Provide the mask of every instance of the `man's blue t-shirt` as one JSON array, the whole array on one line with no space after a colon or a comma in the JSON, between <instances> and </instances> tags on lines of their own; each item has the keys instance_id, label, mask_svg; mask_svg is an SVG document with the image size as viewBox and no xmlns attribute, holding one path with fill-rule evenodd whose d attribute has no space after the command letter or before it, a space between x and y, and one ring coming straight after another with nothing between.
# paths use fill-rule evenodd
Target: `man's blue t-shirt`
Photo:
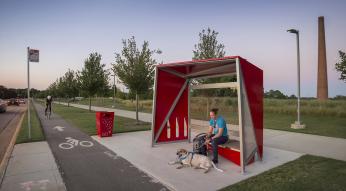
<instances>
[{"instance_id":1,"label":"man's blue t-shirt","mask_svg":"<svg viewBox=\"0 0 346 191\"><path fill-rule=\"evenodd\" d=\"M210 126L214 127L213 128L213 134L215 134L215 136L218 132L219 128L223 128L223 132L222 136L228 136L228 132L225 120L224 119L222 116L219 116L216 120L216 121L212 119L210 119Z\"/></svg>"}]
</instances>

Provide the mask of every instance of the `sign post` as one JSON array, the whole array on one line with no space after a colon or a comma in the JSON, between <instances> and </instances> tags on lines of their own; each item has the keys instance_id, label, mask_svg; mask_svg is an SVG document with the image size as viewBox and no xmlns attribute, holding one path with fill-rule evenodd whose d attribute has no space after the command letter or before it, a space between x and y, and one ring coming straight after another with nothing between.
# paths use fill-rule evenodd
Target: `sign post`
<instances>
[{"instance_id":1,"label":"sign post","mask_svg":"<svg viewBox=\"0 0 346 191\"><path fill-rule=\"evenodd\" d=\"M28 83L27 94L27 98L28 122L28 138L31 139L31 133L30 110L30 74L29 69L30 62L39 62L39 50L31 49L29 48L31 47L27 47L27 78Z\"/></svg>"}]
</instances>

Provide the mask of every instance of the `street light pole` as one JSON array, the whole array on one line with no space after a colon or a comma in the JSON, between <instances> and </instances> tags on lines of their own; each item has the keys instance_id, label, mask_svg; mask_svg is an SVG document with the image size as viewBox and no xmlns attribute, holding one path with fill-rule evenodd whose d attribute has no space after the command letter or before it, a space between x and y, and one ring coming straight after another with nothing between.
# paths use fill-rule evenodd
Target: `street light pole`
<instances>
[{"instance_id":1,"label":"street light pole","mask_svg":"<svg viewBox=\"0 0 346 191\"><path fill-rule=\"evenodd\" d=\"M300 55L299 38L299 31L295 29L290 29L286 31L292 33L296 34L297 48L297 88L297 121L295 123L291 124L291 128L298 129L306 128L305 127L305 125L301 124L300 117Z\"/></svg>"},{"instance_id":2,"label":"street light pole","mask_svg":"<svg viewBox=\"0 0 346 191\"><path fill-rule=\"evenodd\" d=\"M298 30L297 37L297 65L297 73L298 79L297 86L298 88L297 93L298 97L297 100L298 98L297 105L297 120L299 125L300 123L300 55L299 38L299 32Z\"/></svg>"}]
</instances>

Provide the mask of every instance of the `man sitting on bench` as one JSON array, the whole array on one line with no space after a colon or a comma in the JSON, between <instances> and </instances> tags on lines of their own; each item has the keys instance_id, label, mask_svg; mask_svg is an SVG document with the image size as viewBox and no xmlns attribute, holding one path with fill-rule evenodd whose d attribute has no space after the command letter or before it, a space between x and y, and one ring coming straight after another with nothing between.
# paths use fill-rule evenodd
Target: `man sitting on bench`
<instances>
[{"instance_id":1,"label":"man sitting on bench","mask_svg":"<svg viewBox=\"0 0 346 191\"><path fill-rule=\"evenodd\" d=\"M207 134L208 140L207 138L206 144L210 143L211 142L213 153L213 157L212 161L216 164L218 163L218 145L220 145L226 143L228 140L228 132L227 128L226 123L223 117L217 115L219 109L215 108L210 111L210 116L209 129Z\"/></svg>"}]
</instances>

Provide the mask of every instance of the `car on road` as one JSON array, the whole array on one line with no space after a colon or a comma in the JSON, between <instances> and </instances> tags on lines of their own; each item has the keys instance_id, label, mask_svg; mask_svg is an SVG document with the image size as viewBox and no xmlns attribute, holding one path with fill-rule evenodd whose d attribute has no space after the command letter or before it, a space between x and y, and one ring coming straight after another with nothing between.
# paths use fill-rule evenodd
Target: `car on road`
<instances>
[{"instance_id":1,"label":"car on road","mask_svg":"<svg viewBox=\"0 0 346 191\"><path fill-rule=\"evenodd\" d=\"M19 101L17 99L13 98L11 98L8 102L8 106L12 105L16 105L19 106Z\"/></svg>"},{"instance_id":2,"label":"car on road","mask_svg":"<svg viewBox=\"0 0 346 191\"><path fill-rule=\"evenodd\" d=\"M7 104L4 100L0 99L0 112L6 112L7 106Z\"/></svg>"},{"instance_id":3,"label":"car on road","mask_svg":"<svg viewBox=\"0 0 346 191\"><path fill-rule=\"evenodd\" d=\"M19 102L21 104L25 104L26 103L24 99L20 99Z\"/></svg>"}]
</instances>

